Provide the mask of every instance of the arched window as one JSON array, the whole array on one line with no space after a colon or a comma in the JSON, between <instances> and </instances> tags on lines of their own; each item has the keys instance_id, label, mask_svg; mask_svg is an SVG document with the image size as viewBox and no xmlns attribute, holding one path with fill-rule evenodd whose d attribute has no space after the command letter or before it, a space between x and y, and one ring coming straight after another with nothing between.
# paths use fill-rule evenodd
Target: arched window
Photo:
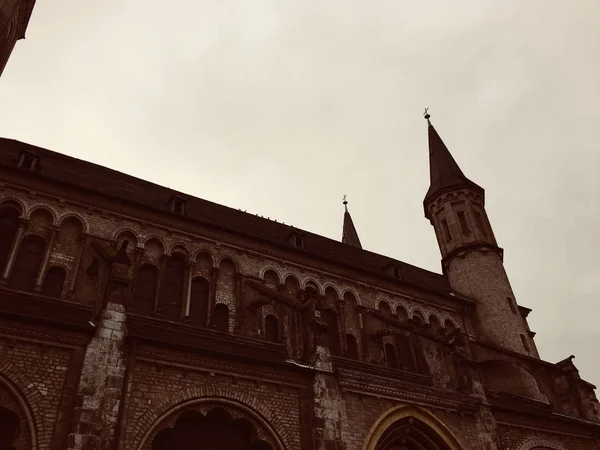
<instances>
[{"instance_id":1,"label":"arched window","mask_svg":"<svg viewBox=\"0 0 600 450\"><path fill-rule=\"evenodd\" d=\"M326 336L326 341L330 351L332 355L340 355L340 339L339 335L338 326L337 316L336 312L331 309L325 309L323 316L323 320L328 324L328 330Z\"/></svg>"},{"instance_id":2,"label":"arched window","mask_svg":"<svg viewBox=\"0 0 600 450\"><path fill-rule=\"evenodd\" d=\"M156 292L159 272L155 266L148 264L144 264L139 268L135 285L133 309L135 312L144 315L151 316L154 311L154 304L156 296Z\"/></svg>"},{"instance_id":3,"label":"arched window","mask_svg":"<svg viewBox=\"0 0 600 450\"><path fill-rule=\"evenodd\" d=\"M350 334L346 334L346 342L348 354L348 357L354 359L358 360L358 348L357 341L354 335Z\"/></svg>"},{"instance_id":4,"label":"arched window","mask_svg":"<svg viewBox=\"0 0 600 450\"><path fill-rule=\"evenodd\" d=\"M0 211L0 276L4 271L13 243L16 234L19 227L19 212L13 208L7 207L3 207Z\"/></svg>"},{"instance_id":5,"label":"arched window","mask_svg":"<svg viewBox=\"0 0 600 450\"><path fill-rule=\"evenodd\" d=\"M33 291L38 273L44 257L45 247L45 242L40 236L34 235L28 235L23 240L16 258L9 282L9 288L27 291Z\"/></svg>"},{"instance_id":6,"label":"arched window","mask_svg":"<svg viewBox=\"0 0 600 450\"><path fill-rule=\"evenodd\" d=\"M265 317L265 336L267 341L274 342L280 342L279 335L279 323L278 318L271 314L270 314Z\"/></svg>"},{"instance_id":7,"label":"arched window","mask_svg":"<svg viewBox=\"0 0 600 450\"><path fill-rule=\"evenodd\" d=\"M164 281L164 286L162 290L162 302L163 318L170 321L178 322L181 318L183 297L185 277L185 256L181 253L174 253L168 261L166 265L166 271Z\"/></svg>"},{"instance_id":8,"label":"arched window","mask_svg":"<svg viewBox=\"0 0 600 450\"><path fill-rule=\"evenodd\" d=\"M191 288L190 302L189 315L189 319L191 324L198 327L205 327L207 322L207 316L209 300L209 283L204 277L196 277L192 279Z\"/></svg>"},{"instance_id":9,"label":"arched window","mask_svg":"<svg viewBox=\"0 0 600 450\"><path fill-rule=\"evenodd\" d=\"M51 297L60 298L62 294L64 284L66 276L65 270L61 267L52 267L47 270L43 284L42 289L43 294Z\"/></svg>"},{"instance_id":10,"label":"arched window","mask_svg":"<svg viewBox=\"0 0 600 450\"><path fill-rule=\"evenodd\" d=\"M217 330L225 332L228 332L229 328L229 310L227 305L220 303L215 306L214 311L214 315L213 322Z\"/></svg>"},{"instance_id":11,"label":"arched window","mask_svg":"<svg viewBox=\"0 0 600 450\"><path fill-rule=\"evenodd\" d=\"M391 316L392 314L392 312L390 306L387 302L382 300L382 301L379 302L378 308L381 313L387 316Z\"/></svg>"},{"instance_id":12,"label":"arched window","mask_svg":"<svg viewBox=\"0 0 600 450\"><path fill-rule=\"evenodd\" d=\"M398 359L395 346L387 342L384 346L385 355L387 360L388 366L392 368L398 368Z\"/></svg>"}]
</instances>

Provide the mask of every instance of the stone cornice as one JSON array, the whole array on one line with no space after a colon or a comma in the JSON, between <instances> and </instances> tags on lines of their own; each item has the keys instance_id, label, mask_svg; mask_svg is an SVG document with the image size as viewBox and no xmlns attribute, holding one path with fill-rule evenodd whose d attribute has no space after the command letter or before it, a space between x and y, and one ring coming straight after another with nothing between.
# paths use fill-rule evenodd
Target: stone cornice
<instances>
[{"instance_id":1,"label":"stone cornice","mask_svg":"<svg viewBox=\"0 0 600 450\"><path fill-rule=\"evenodd\" d=\"M96 203L96 209L108 209L112 215L116 214L134 222L151 224L168 232L172 232L174 228L180 235L186 235L191 239L198 239L198 234L202 234L202 239L214 243L225 241L227 246L245 253L254 254L260 257L268 257L288 263L294 264L303 269L315 271L337 278L342 278L349 283L362 285L367 288L375 289L396 295L401 294L401 289L417 299L438 306L436 301L428 297L441 297L453 303L459 300L442 293L425 288L398 280L389 279L383 271L380 278L369 271L347 267L338 262L332 263L317 256L308 254L303 250L299 250L291 246L277 245L269 241L265 241L269 246L259 244L255 241L263 242L259 238L239 235L225 228L219 229L212 225L205 224L192 219L173 215L160 208L152 208L124 199L111 197L89 189L81 188L76 191L85 191L86 195L92 194L105 201ZM126 214L132 210L114 206L114 200L128 204L146 212L133 216ZM89 208L89 204L78 200L70 202L80 207ZM11 187L27 192L31 192L31 187L25 188L17 184ZM48 179L37 173L27 173L28 177ZM54 184L71 186L64 181L51 179ZM59 198L58 195L46 193L47 198ZM49 186L45 184L40 188L47 192ZM10 172L14 173L11 167L5 166ZM403 288L398 289L399 283Z\"/></svg>"},{"instance_id":2,"label":"stone cornice","mask_svg":"<svg viewBox=\"0 0 600 450\"><path fill-rule=\"evenodd\" d=\"M9 340L30 342L50 347L60 347L77 348L86 346L92 336L70 334L59 332L50 331L29 327L19 326L9 325L0 321L0 339L4 338Z\"/></svg>"},{"instance_id":3,"label":"stone cornice","mask_svg":"<svg viewBox=\"0 0 600 450\"><path fill-rule=\"evenodd\" d=\"M381 380L379 377L367 376L363 373L359 373L347 371L344 371L339 373L340 379L339 384L343 390L358 394L385 398L398 401L403 401L458 411L475 413L479 408L482 401L478 398L450 391L446 391L431 387L421 386L410 383L404 383L387 379Z\"/></svg>"},{"instance_id":4,"label":"stone cornice","mask_svg":"<svg viewBox=\"0 0 600 450\"><path fill-rule=\"evenodd\" d=\"M212 359L195 356L188 356L178 352L167 352L160 350L155 347L146 347L139 350L136 359L140 361L144 361L153 364L163 364L179 367L183 369L219 374L236 378L242 378L255 380L284 386L303 387L310 385L312 378L312 372L300 371L305 373L300 376L296 375L299 371L296 366L281 363L279 371L269 368L262 369L252 365L242 363L238 364L233 364L222 362Z\"/></svg>"}]
</instances>

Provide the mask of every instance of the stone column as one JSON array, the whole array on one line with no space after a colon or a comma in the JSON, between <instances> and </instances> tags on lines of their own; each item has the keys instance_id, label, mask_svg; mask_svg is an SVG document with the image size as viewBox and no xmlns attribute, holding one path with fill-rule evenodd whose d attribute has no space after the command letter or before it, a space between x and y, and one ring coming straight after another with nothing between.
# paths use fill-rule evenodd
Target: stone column
<instances>
[{"instance_id":1,"label":"stone column","mask_svg":"<svg viewBox=\"0 0 600 450\"><path fill-rule=\"evenodd\" d=\"M233 310L234 318L234 325L233 329L234 333L238 333L240 329L242 316L241 311L241 294L243 279L242 273L237 272L234 277L235 281L234 293L235 297L234 302L234 312Z\"/></svg>"},{"instance_id":2,"label":"stone column","mask_svg":"<svg viewBox=\"0 0 600 450\"><path fill-rule=\"evenodd\" d=\"M343 356L347 356L348 352L346 336L345 312L345 303L341 300L336 301L336 307L338 315L339 324L339 328L341 335L341 347Z\"/></svg>"},{"instance_id":3,"label":"stone column","mask_svg":"<svg viewBox=\"0 0 600 450\"><path fill-rule=\"evenodd\" d=\"M85 450L89 449L108 450L113 448L117 428L118 416L124 383L126 356L122 349L126 331L126 312L125 303L127 298L129 285L129 266L112 263L111 273L106 302L100 314L93 338L87 346L78 387L78 392L71 432L68 438L68 450Z\"/></svg>"},{"instance_id":4,"label":"stone column","mask_svg":"<svg viewBox=\"0 0 600 450\"><path fill-rule=\"evenodd\" d=\"M133 293L134 288L135 290L135 285L137 278L143 255L146 250L142 247L136 247L134 250L134 259L131 282L129 288L128 296L126 305L128 310L131 308Z\"/></svg>"},{"instance_id":5,"label":"stone column","mask_svg":"<svg viewBox=\"0 0 600 450\"><path fill-rule=\"evenodd\" d=\"M27 228L29 223L29 219L21 218L19 227L15 236L9 256L2 278L2 283L7 283L11 272L13 267L14 261L21 244L23 238L23 234Z\"/></svg>"},{"instance_id":6,"label":"stone column","mask_svg":"<svg viewBox=\"0 0 600 450\"><path fill-rule=\"evenodd\" d=\"M213 267L210 271L210 283L209 306L209 312L208 323L212 326L214 316L214 312L216 301L216 294L217 286L219 271L219 267Z\"/></svg>"},{"instance_id":7,"label":"stone column","mask_svg":"<svg viewBox=\"0 0 600 450\"><path fill-rule=\"evenodd\" d=\"M43 261L35 283L34 291L41 291L44 279L48 264L50 259L54 244L59 228L55 226L51 226L51 232L48 244L46 247Z\"/></svg>"},{"instance_id":8,"label":"stone column","mask_svg":"<svg viewBox=\"0 0 600 450\"><path fill-rule=\"evenodd\" d=\"M71 279L68 290L66 296L67 299L71 299L75 293L75 289L79 271L81 264L83 253L87 245L89 237L89 234L84 233L81 237L75 262Z\"/></svg>"},{"instance_id":9,"label":"stone column","mask_svg":"<svg viewBox=\"0 0 600 450\"><path fill-rule=\"evenodd\" d=\"M188 261L186 267L186 282L184 294L183 309L182 314L184 323L189 323L190 306L191 296L191 287L196 263L192 261Z\"/></svg>"},{"instance_id":10,"label":"stone column","mask_svg":"<svg viewBox=\"0 0 600 450\"><path fill-rule=\"evenodd\" d=\"M162 316L161 293L165 275L166 269L166 265L170 257L169 255L161 255L160 260L160 271L157 284L156 294L154 306L154 312L158 317Z\"/></svg>"}]
</instances>

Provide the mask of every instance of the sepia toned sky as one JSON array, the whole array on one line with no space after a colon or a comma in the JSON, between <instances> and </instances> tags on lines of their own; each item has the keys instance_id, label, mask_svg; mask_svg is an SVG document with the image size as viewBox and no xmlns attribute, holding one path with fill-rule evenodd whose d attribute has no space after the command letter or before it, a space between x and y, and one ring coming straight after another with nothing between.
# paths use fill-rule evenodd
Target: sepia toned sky
<instances>
[{"instance_id":1,"label":"sepia toned sky","mask_svg":"<svg viewBox=\"0 0 600 450\"><path fill-rule=\"evenodd\" d=\"M573 354L583 378L600 384L600 123L600 4L596 0L560 1L543 0L387 1L172 0L168 2L144 0L38 0L24 41L18 43L0 81L0 134L101 164L196 196L278 220L335 239L341 239L342 195L346 194L363 247L440 273L440 256L433 230L423 215L422 200L429 184L426 123L421 114L428 105L435 126L466 175L486 189L486 208L500 246L505 249L505 263L518 303L533 309L528 319L542 357L554 363Z\"/></svg>"}]
</instances>

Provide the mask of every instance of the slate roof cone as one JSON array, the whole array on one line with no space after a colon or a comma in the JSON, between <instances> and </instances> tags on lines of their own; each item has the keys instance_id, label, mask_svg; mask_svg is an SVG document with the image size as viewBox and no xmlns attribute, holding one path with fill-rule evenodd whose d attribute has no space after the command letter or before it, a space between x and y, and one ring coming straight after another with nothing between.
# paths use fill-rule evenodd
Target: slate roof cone
<instances>
[{"instance_id":1,"label":"slate roof cone","mask_svg":"<svg viewBox=\"0 0 600 450\"><path fill-rule=\"evenodd\" d=\"M344 200L343 202L345 209L343 227L342 243L358 248L362 249L362 247L355 227L347 207L348 202L346 201L344 195Z\"/></svg>"},{"instance_id":2,"label":"slate roof cone","mask_svg":"<svg viewBox=\"0 0 600 450\"><path fill-rule=\"evenodd\" d=\"M485 191L482 188L467 178L462 171L454 159L434 127L431 123L430 119L430 115L426 112L425 117L428 123L429 156L430 168L430 185L425 198L425 203L437 194L442 191L467 187L471 188L482 193Z\"/></svg>"}]
</instances>

